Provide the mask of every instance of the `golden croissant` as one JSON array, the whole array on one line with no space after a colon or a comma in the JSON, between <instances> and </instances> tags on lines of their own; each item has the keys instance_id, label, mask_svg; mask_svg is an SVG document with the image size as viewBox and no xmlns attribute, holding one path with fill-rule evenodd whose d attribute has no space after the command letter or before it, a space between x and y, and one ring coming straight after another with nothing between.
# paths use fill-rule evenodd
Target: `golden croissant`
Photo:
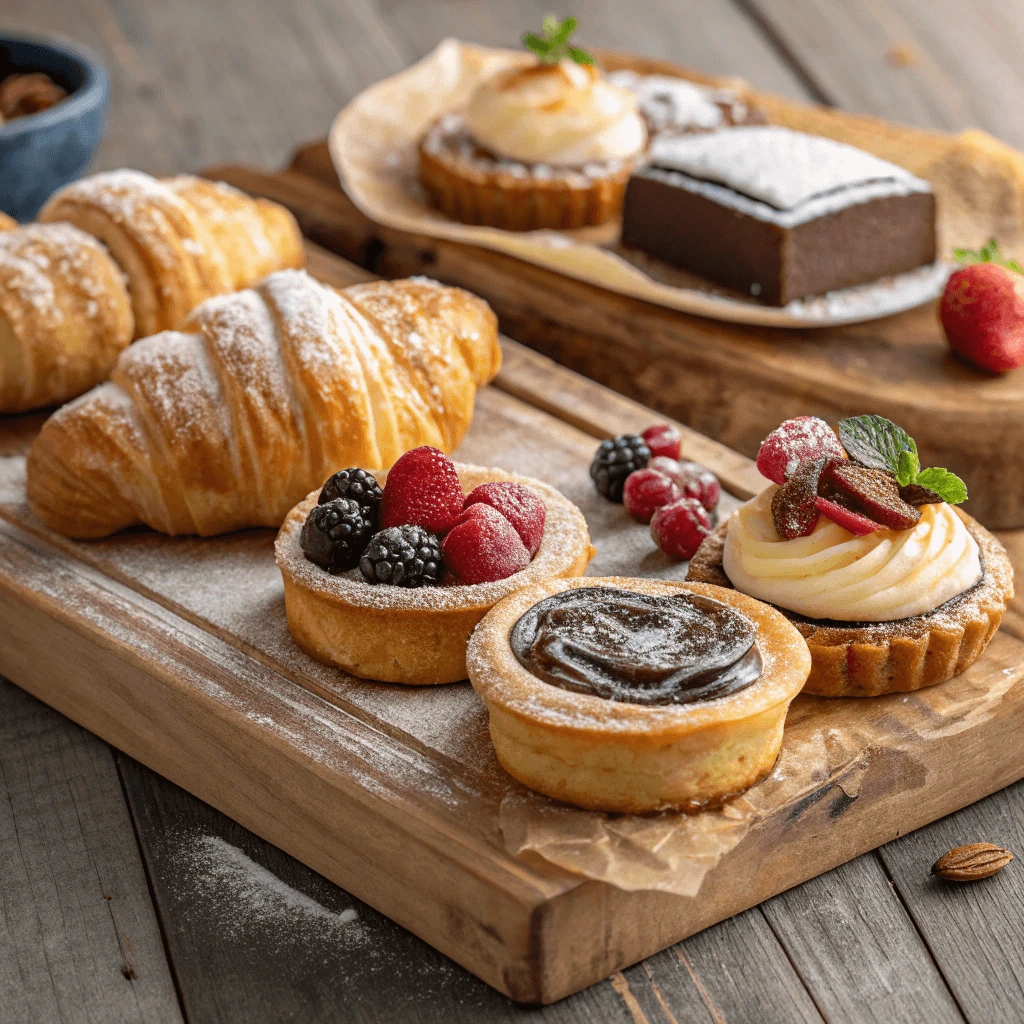
<instances>
[{"instance_id":1,"label":"golden croissant","mask_svg":"<svg viewBox=\"0 0 1024 1024\"><path fill-rule=\"evenodd\" d=\"M464 436L471 420L476 389L492 379L502 362L495 316L485 302L466 292L423 279L369 283L335 291L299 271L281 271L252 289L206 301L176 330L155 335L124 349L109 380L56 412L44 425L27 458L27 497L32 508L51 528L74 538L97 538L141 522L167 534L213 535L245 527L280 525L290 508L335 471L352 466L388 468L409 448L427 444L450 452Z\"/></svg>"},{"instance_id":2,"label":"golden croissant","mask_svg":"<svg viewBox=\"0 0 1024 1024\"><path fill-rule=\"evenodd\" d=\"M58 403L83 392L107 377L120 351L132 341L133 319L127 289L117 266L100 242L67 223L23 226L0 232L0 413L19 412Z\"/></svg>"},{"instance_id":3,"label":"golden croissant","mask_svg":"<svg viewBox=\"0 0 1024 1024\"><path fill-rule=\"evenodd\" d=\"M274 202L252 198L227 185L189 176L157 179L137 170L119 170L91 176L63 187L45 204L39 215L40 222L68 221L103 242L127 277L135 321L135 338L174 328L199 303L212 296L248 287L275 270L304 266L304 254L301 235L292 214Z\"/></svg>"}]
</instances>

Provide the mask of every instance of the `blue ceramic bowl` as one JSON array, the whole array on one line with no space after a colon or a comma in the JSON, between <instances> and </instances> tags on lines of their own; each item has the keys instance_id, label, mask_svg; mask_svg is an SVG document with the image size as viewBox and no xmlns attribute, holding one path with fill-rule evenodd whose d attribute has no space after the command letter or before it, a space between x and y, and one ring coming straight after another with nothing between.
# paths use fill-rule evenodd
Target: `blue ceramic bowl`
<instances>
[{"instance_id":1,"label":"blue ceramic bowl","mask_svg":"<svg viewBox=\"0 0 1024 1024\"><path fill-rule=\"evenodd\" d=\"M103 135L109 98L108 76L102 64L86 48L62 39L0 34L0 65L4 70L43 71L68 91L69 97L47 110L8 121L0 126L0 209L21 221L31 220L50 195L59 187L81 176Z\"/></svg>"}]
</instances>

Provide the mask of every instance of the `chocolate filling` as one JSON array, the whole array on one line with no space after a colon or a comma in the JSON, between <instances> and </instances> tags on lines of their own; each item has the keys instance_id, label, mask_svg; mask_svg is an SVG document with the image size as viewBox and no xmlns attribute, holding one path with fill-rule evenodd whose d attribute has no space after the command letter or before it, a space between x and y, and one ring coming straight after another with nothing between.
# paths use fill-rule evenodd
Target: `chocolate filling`
<instances>
[{"instance_id":1,"label":"chocolate filling","mask_svg":"<svg viewBox=\"0 0 1024 1024\"><path fill-rule=\"evenodd\" d=\"M534 605L515 623L510 636L511 649L521 665L538 678L559 688L622 702L644 705L688 704L728 696L756 682L764 667L755 642L756 628L752 622L727 604L696 594L682 592L675 596L653 596L611 587L582 587L565 590Z\"/></svg>"}]
</instances>

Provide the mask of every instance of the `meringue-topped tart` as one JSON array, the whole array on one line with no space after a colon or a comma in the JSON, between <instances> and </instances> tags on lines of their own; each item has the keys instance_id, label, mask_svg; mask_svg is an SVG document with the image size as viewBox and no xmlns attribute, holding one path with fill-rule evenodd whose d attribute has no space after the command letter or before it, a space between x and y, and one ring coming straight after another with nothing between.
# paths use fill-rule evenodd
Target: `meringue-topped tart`
<instances>
[{"instance_id":1,"label":"meringue-topped tart","mask_svg":"<svg viewBox=\"0 0 1024 1024\"><path fill-rule=\"evenodd\" d=\"M592 810L633 813L672 809L694 812L718 805L751 787L771 772L779 752L788 707L805 682L811 656L798 630L776 609L736 591L701 584L615 577L548 580L521 590L498 603L483 619L470 640L466 658L471 682L488 709L490 733L499 762L516 780L550 797Z\"/></svg>"},{"instance_id":2,"label":"meringue-topped tart","mask_svg":"<svg viewBox=\"0 0 1024 1024\"><path fill-rule=\"evenodd\" d=\"M757 466L773 483L707 538L690 563L688 578L732 587L774 605L791 619L807 640L814 661L806 691L826 695L867 695L910 690L944 681L970 667L994 635L1013 592L1013 571L1003 546L977 522L954 506L968 497L963 481L943 468L921 469L914 441L896 425L876 415L841 420L838 435L823 421L808 416L785 422L762 443Z\"/></svg>"},{"instance_id":3,"label":"meringue-topped tart","mask_svg":"<svg viewBox=\"0 0 1024 1024\"><path fill-rule=\"evenodd\" d=\"M454 220L512 230L564 229L598 225L618 216L628 175L646 150L647 130L635 92L611 84L589 54L569 43L576 19L545 19L544 35L524 37L534 55L480 83L463 110L446 113L427 132L419 146L420 181L436 207Z\"/></svg>"}]
</instances>

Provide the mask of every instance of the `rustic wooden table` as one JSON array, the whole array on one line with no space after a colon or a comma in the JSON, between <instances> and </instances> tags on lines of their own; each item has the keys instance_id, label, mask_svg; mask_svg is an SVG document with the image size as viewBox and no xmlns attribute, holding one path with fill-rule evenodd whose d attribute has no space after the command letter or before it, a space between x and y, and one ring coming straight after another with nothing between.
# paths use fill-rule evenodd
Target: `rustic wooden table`
<instances>
[{"instance_id":1,"label":"rustic wooden table","mask_svg":"<svg viewBox=\"0 0 1024 1024\"><path fill-rule=\"evenodd\" d=\"M519 1008L342 890L0 679L0 1019L4 1023L82 1022L451 1021L525 1020L653 1023L769 1021L1019 1021L1024 1015L1024 872L1017 864L985 883L957 888L930 881L927 868L946 848L983 839L1024 853L1024 782L718 925L566 1001L543 1009ZM503 45L539 22L548 5L519 0L309 0L305 3L172 0L5 0L3 27L61 32L87 42L107 60L114 88L111 123L96 166L130 165L162 174L231 159L276 166L301 141L321 135L340 106L366 84L402 68L447 34ZM579 0L582 41L670 58L710 72L742 74L758 87L935 128L979 127L1024 148L1024 8L1019 3L900 0L656 0L641 5ZM345 942L343 925L356 913L363 925L361 943Z\"/></svg>"}]
</instances>

